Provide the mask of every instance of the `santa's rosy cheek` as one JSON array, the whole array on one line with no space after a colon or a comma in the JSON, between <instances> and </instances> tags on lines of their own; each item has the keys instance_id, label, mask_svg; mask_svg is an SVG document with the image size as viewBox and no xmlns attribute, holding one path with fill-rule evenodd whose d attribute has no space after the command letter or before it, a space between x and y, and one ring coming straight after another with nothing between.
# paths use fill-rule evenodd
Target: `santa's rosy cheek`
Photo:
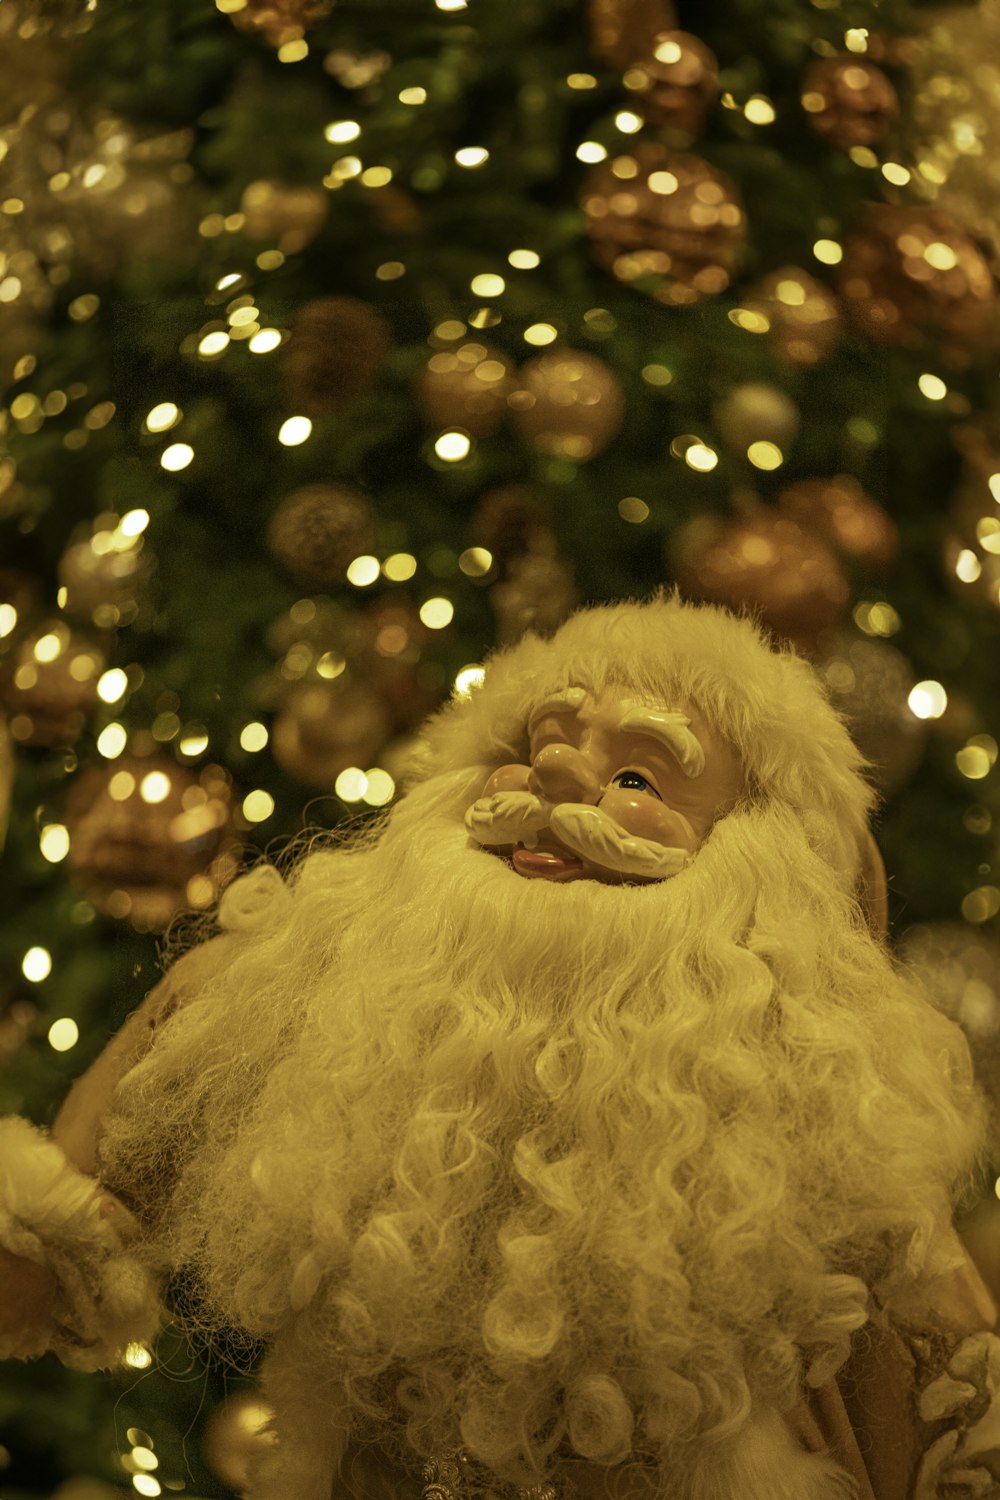
<instances>
[{"instance_id":1,"label":"santa's rosy cheek","mask_svg":"<svg viewBox=\"0 0 1000 1500\"><path fill-rule=\"evenodd\" d=\"M482 793L484 797L500 792L523 791L527 789L529 770L529 766L518 764L510 764L501 767L492 774L486 783Z\"/></svg>"},{"instance_id":2,"label":"santa's rosy cheek","mask_svg":"<svg viewBox=\"0 0 1000 1500\"><path fill-rule=\"evenodd\" d=\"M695 849L698 841L690 823L682 814L675 812L651 793L623 787L611 787L600 801L601 810L630 834L674 848Z\"/></svg>"}]
</instances>

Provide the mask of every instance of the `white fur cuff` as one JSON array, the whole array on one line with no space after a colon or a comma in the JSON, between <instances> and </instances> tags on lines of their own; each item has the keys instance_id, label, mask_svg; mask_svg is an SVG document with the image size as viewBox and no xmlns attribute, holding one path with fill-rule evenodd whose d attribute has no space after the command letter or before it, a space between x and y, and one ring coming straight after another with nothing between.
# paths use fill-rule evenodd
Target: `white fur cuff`
<instances>
[{"instance_id":1,"label":"white fur cuff","mask_svg":"<svg viewBox=\"0 0 1000 1500\"><path fill-rule=\"evenodd\" d=\"M57 1280L64 1308L63 1321L45 1330L37 1352L52 1348L66 1364L85 1369L105 1368L117 1362L128 1342L152 1339L160 1323L160 1306L154 1279L125 1248L130 1217L93 1179L76 1170L56 1143L22 1118L0 1118L0 1247L48 1268ZM14 1352L0 1345L0 1358Z\"/></svg>"}]
</instances>

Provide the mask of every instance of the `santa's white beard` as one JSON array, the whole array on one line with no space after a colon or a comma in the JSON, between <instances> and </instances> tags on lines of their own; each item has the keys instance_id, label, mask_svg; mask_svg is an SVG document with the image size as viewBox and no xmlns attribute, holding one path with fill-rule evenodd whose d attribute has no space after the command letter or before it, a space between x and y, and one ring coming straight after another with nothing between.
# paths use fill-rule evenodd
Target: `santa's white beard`
<instances>
[{"instance_id":1,"label":"santa's white beard","mask_svg":"<svg viewBox=\"0 0 1000 1500\"><path fill-rule=\"evenodd\" d=\"M231 941L217 979L172 1022L120 1091L104 1147L108 1177L145 1215L151 1249L193 1269L211 1319L270 1339L306 1310L317 1376L342 1392L348 1410L423 1453L462 1442L502 1474L537 1474L561 1442L597 1462L616 1463L634 1450L660 1457L669 1476L740 1430L751 1404L790 1406L805 1370L817 1382L836 1369L865 1313L866 1287L915 1270L944 1196L969 1165L980 1134L953 1029L896 975L791 814L748 807L721 821L690 867L663 883L634 887L521 879L504 860L469 844L461 816L482 785L482 772L443 777L410 793L377 843L351 852L315 853L298 868L292 895Z\"/></svg>"}]
</instances>

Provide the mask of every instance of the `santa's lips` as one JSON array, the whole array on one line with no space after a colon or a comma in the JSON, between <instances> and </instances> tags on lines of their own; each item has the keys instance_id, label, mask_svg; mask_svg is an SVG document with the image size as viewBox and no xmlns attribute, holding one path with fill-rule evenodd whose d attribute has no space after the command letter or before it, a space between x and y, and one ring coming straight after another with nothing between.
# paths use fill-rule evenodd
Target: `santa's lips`
<instances>
[{"instance_id":1,"label":"santa's lips","mask_svg":"<svg viewBox=\"0 0 1000 1500\"><path fill-rule=\"evenodd\" d=\"M513 852L512 859L515 869L524 874L539 875L556 875L581 870L583 866L583 860L569 853L561 853L537 848L531 849L518 845Z\"/></svg>"}]
</instances>

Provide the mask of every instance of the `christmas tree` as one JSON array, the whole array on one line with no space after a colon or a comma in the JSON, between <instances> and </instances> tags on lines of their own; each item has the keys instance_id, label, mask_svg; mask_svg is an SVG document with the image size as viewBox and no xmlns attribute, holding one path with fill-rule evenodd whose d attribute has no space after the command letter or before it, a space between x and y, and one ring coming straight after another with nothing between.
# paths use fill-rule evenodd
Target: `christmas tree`
<instances>
[{"instance_id":1,"label":"christmas tree","mask_svg":"<svg viewBox=\"0 0 1000 1500\"><path fill-rule=\"evenodd\" d=\"M574 606L678 585L686 595L748 608L812 659L869 758L884 799L876 832L889 871L893 938L968 1032L987 1075L998 1010L996 841L1000 608L1000 407L996 387L999 220L993 200L990 103L1000 85L1000 6L961 7L932 16L894 0L646 0L142 0L10 0L0 8L0 421L0 802L7 915L0 937L0 1110L50 1123L67 1087L160 975L161 935L182 912L209 910L223 884L264 849L275 857L304 832L378 816L396 797L417 725L448 693L470 691L489 647L556 626ZM64 1370L52 1359L0 1371L0 1454L10 1495L237 1491L263 1418L246 1361L202 1360L168 1335L101 1381Z\"/></svg>"}]
</instances>

